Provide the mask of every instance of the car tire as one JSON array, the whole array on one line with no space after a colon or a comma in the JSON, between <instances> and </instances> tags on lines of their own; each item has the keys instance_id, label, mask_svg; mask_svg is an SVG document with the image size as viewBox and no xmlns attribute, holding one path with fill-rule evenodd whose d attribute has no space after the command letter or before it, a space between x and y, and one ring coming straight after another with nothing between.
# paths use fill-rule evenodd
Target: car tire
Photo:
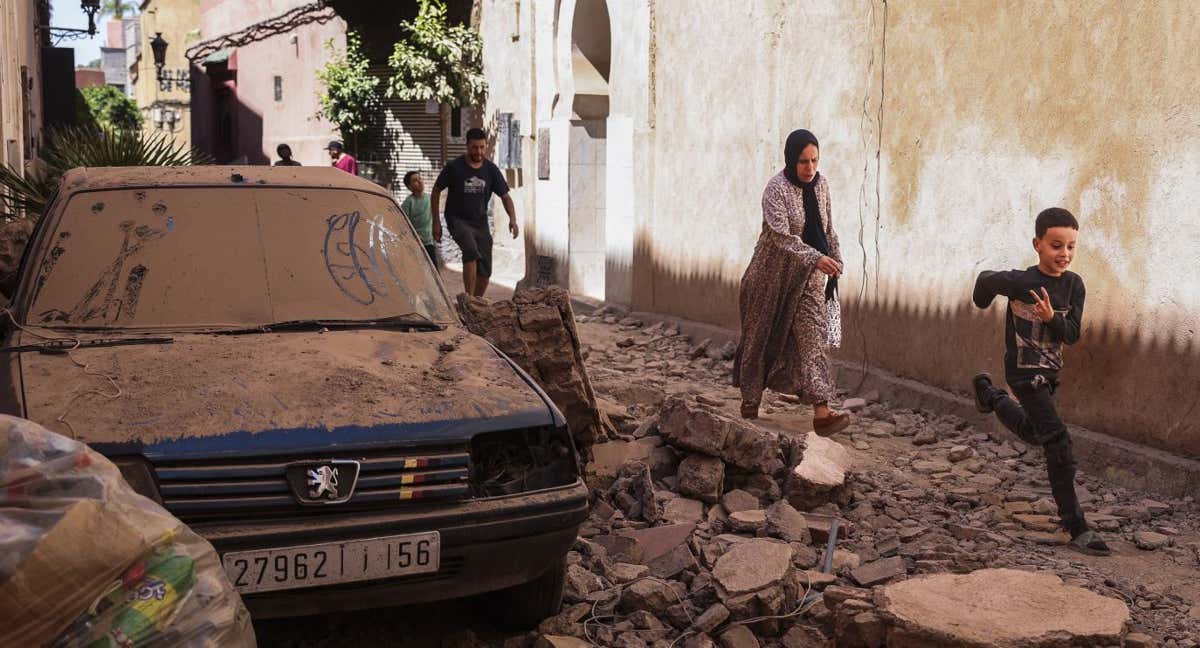
<instances>
[{"instance_id":1,"label":"car tire","mask_svg":"<svg viewBox=\"0 0 1200 648\"><path fill-rule=\"evenodd\" d=\"M514 630L526 630L534 628L544 620L558 613L562 603L566 569L566 557L564 556L546 570L542 575L532 581L495 592L490 595L491 603L488 607L494 615L494 622L504 628Z\"/></svg>"}]
</instances>

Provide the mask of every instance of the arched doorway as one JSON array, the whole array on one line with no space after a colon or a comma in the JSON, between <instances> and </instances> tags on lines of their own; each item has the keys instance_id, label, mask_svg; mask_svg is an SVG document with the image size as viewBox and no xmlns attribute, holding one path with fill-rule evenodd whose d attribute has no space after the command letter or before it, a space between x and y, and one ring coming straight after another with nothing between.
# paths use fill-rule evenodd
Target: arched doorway
<instances>
[{"instance_id":1,"label":"arched doorway","mask_svg":"<svg viewBox=\"0 0 1200 648\"><path fill-rule=\"evenodd\" d=\"M600 299L605 298L606 248L605 242L607 154L607 119L609 115L609 82L611 58L611 28L606 0L576 0L571 29L571 68L574 92L571 110L568 155L568 286L572 292Z\"/></svg>"}]
</instances>

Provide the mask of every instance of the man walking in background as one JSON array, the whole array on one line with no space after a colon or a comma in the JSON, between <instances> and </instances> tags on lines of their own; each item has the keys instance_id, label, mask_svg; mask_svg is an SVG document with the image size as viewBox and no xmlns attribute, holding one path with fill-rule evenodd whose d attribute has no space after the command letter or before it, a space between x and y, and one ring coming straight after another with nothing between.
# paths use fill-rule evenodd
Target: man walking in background
<instances>
[{"instance_id":1,"label":"man walking in background","mask_svg":"<svg viewBox=\"0 0 1200 648\"><path fill-rule=\"evenodd\" d=\"M280 158L275 164L275 166L300 166L302 164L292 158L293 153L292 152L289 145L282 143L277 146L277 153Z\"/></svg>"},{"instance_id":2,"label":"man walking in background","mask_svg":"<svg viewBox=\"0 0 1200 648\"><path fill-rule=\"evenodd\" d=\"M338 140L333 140L328 145L327 149L331 158L333 166L353 175L357 175L357 162L355 158L344 151L344 147L342 142Z\"/></svg>"},{"instance_id":3,"label":"man walking in background","mask_svg":"<svg viewBox=\"0 0 1200 648\"><path fill-rule=\"evenodd\" d=\"M445 213L446 223L452 237L462 251L464 291L470 295L481 297L487 289L492 271L492 257L493 239L487 217L487 210L492 194L500 197L509 218L509 231L514 239L520 234L515 215L515 206L509 194L509 187L500 170L495 164L485 158L486 136L482 129L474 128L467 131L467 153L449 162L437 177L431 197L434 239L440 242L442 234L439 218L440 195L443 190L448 192Z\"/></svg>"}]
</instances>

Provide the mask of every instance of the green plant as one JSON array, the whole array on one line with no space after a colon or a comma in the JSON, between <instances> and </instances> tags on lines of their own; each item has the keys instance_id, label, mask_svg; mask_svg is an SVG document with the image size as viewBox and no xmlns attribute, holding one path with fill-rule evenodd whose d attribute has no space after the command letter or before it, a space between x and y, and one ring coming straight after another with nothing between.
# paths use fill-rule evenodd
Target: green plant
<instances>
[{"instance_id":1,"label":"green plant","mask_svg":"<svg viewBox=\"0 0 1200 648\"><path fill-rule=\"evenodd\" d=\"M115 86L103 85L105 86L86 87L79 90L84 99L93 121L101 127L106 129L135 130L141 128L142 122L142 117L134 101L119 90ZM87 120L81 120L81 123L88 124Z\"/></svg>"},{"instance_id":2,"label":"green plant","mask_svg":"<svg viewBox=\"0 0 1200 648\"><path fill-rule=\"evenodd\" d=\"M40 216L67 170L78 167L131 166L182 166L211 163L211 158L198 150L179 145L165 132L126 131L83 127L67 127L49 130L42 152L42 164L23 174L11 167L0 165L0 214L0 218L8 220L24 216L35 217Z\"/></svg>"},{"instance_id":3,"label":"green plant","mask_svg":"<svg viewBox=\"0 0 1200 648\"><path fill-rule=\"evenodd\" d=\"M136 14L138 3L132 0L102 0L99 16L110 16L118 20L123 19L126 13L132 15Z\"/></svg>"},{"instance_id":4,"label":"green plant","mask_svg":"<svg viewBox=\"0 0 1200 648\"><path fill-rule=\"evenodd\" d=\"M344 140L356 139L358 134L367 128L370 116L381 107L378 89L381 79L368 73L369 62L363 51L360 37L353 30L346 33L346 48L344 53L336 51L332 39L326 42L324 47L332 53L332 59L317 72L317 78L325 86L325 93L318 95L319 107L317 115L336 124Z\"/></svg>"},{"instance_id":5,"label":"green plant","mask_svg":"<svg viewBox=\"0 0 1200 648\"><path fill-rule=\"evenodd\" d=\"M388 62L393 74L386 89L387 95L407 101L435 101L439 103L439 116L441 123L441 160L444 165L446 156L445 127L448 106L469 106L482 104L486 97L487 86L482 67L482 41L479 34L466 26L448 24L446 6L443 0L422 0L416 19L400 24L407 36L396 43Z\"/></svg>"}]
</instances>

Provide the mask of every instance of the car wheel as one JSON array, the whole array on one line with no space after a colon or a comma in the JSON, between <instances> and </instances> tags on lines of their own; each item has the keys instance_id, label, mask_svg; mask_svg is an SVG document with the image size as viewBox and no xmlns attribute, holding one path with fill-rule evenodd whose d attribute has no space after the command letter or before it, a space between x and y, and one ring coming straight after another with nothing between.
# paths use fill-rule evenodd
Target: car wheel
<instances>
[{"instance_id":1,"label":"car wheel","mask_svg":"<svg viewBox=\"0 0 1200 648\"><path fill-rule=\"evenodd\" d=\"M533 581L495 592L490 595L493 603L488 607L495 615L494 619L497 624L508 629L521 630L532 629L544 620L558 613L562 602L566 568L566 557L564 556Z\"/></svg>"}]
</instances>

